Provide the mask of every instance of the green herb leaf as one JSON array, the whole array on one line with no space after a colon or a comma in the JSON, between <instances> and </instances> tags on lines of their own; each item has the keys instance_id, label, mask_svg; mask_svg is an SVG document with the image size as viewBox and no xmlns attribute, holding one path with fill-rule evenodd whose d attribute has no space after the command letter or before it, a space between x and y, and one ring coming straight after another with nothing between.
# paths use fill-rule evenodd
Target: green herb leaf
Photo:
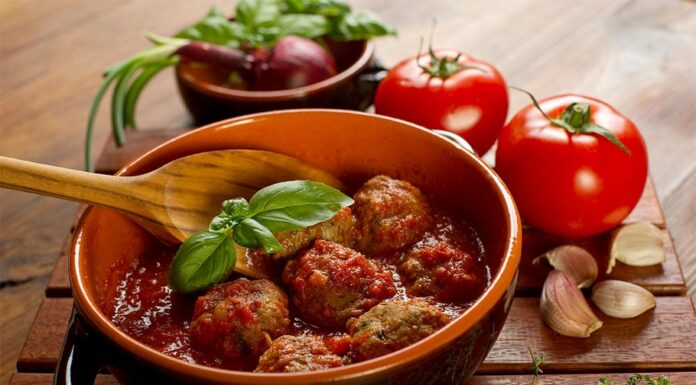
<instances>
[{"instance_id":1,"label":"green herb leaf","mask_svg":"<svg viewBox=\"0 0 696 385\"><path fill-rule=\"evenodd\" d=\"M597 385L613 385L613 382L609 379L604 377L600 377L602 378L599 378Z\"/></svg>"},{"instance_id":2,"label":"green herb leaf","mask_svg":"<svg viewBox=\"0 0 696 385\"><path fill-rule=\"evenodd\" d=\"M250 206L246 199L242 198L233 198L223 202L222 207L222 212L218 216L214 217L209 227L210 231L222 231L228 228L231 228L250 216Z\"/></svg>"},{"instance_id":3,"label":"green herb leaf","mask_svg":"<svg viewBox=\"0 0 696 385\"><path fill-rule=\"evenodd\" d=\"M366 40L375 37L389 35L396 35L396 30L392 27L385 23L373 13L366 11L361 11L339 16L332 32L331 37L337 40Z\"/></svg>"},{"instance_id":4,"label":"green herb leaf","mask_svg":"<svg viewBox=\"0 0 696 385\"><path fill-rule=\"evenodd\" d=\"M249 29L254 30L265 27L274 26L281 14L280 5L280 1L268 0L240 0L236 7L236 20Z\"/></svg>"},{"instance_id":5,"label":"green herb leaf","mask_svg":"<svg viewBox=\"0 0 696 385\"><path fill-rule=\"evenodd\" d=\"M267 253L274 253L282 251L282 246L270 230L255 220L253 219L245 219L233 228L233 237L236 243L247 248L257 248L262 246Z\"/></svg>"},{"instance_id":6,"label":"green herb leaf","mask_svg":"<svg viewBox=\"0 0 696 385\"><path fill-rule=\"evenodd\" d=\"M543 374L543 369L542 371L541 366L545 363L545 359L543 355L541 355L537 358L534 354L531 348L528 345L528 349L532 362L533 377L532 382L533 385L536 384L537 377L541 374Z\"/></svg>"},{"instance_id":7,"label":"green herb leaf","mask_svg":"<svg viewBox=\"0 0 696 385\"><path fill-rule=\"evenodd\" d=\"M322 183L310 181L290 181L275 184L259 190L250 200L251 217L267 228L272 232L285 231L311 226L331 218L341 209L351 205L355 201L340 191Z\"/></svg>"},{"instance_id":8,"label":"green herb leaf","mask_svg":"<svg viewBox=\"0 0 696 385\"><path fill-rule=\"evenodd\" d=\"M177 252L170 266L168 274L168 281L173 290L183 293L190 293L202 290L224 279L231 273L236 261L236 254L230 238L227 234L219 232L201 231L189 237L181 246Z\"/></svg>"},{"instance_id":9,"label":"green herb leaf","mask_svg":"<svg viewBox=\"0 0 696 385\"><path fill-rule=\"evenodd\" d=\"M313 39L329 33L331 26L328 20L324 16L318 15L289 14L281 16L278 21L279 26L285 35L293 35L303 37L309 39Z\"/></svg>"},{"instance_id":10,"label":"green herb leaf","mask_svg":"<svg viewBox=\"0 0 696 385\"><path fill-rule=\"evenodd\" d=\"M315 14L330 17L334 17L345 14L350 13L351 9L350 5L344 1L338 0L285 0L285 4L288 12L293 13Z\"/></svg>"},{"instance_id":11,"label":"green herb leaf","mask_svg":"<svg viewBox=\"0 0 696 385\"><path fill-rule=\"evenodd\" d=\"M192 26L186 28L174 35L177 38L208 42L214 44L236 47L239 41L245 38L247 33L245 28L242 24L228 20L219 8L213 7L205 18L201 20Z\"/></svg>"}]
</instances>

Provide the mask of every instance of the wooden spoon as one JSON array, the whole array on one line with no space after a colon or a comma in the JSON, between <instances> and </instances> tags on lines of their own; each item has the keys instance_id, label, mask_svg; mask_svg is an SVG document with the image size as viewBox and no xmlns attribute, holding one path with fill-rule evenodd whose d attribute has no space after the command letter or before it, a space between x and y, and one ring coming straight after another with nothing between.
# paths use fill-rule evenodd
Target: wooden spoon
<instances>
[{"instance_id":1,"label":"wooden spoon","mask_svg":"<svg viewBox=\"0 0 696 385\"><path fill-rule=\"evenodd\" d=\"M276 153L254 150L225 150L201 153L177 159L149 173L135 176L113 176L91 173L35 163L0 156L0 187L40 194L117 210L127 215L166 243L178 244L195 232L207 228L212 218L220 212L222 200L237 197L249 198L259 189L274 183L291 180L312 180L322 182L338 189L343 189L343 184L330 174L295 158ZM262 277L266 274L253 266L246 256L246 250L239 248L235 271L253 277Z\"/></svg>"}]
</instances>

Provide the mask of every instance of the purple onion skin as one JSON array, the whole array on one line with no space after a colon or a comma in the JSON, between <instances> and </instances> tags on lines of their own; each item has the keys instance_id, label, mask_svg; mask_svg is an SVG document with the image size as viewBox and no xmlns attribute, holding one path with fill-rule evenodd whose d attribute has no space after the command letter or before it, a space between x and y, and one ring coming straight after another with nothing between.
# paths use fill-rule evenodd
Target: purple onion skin
<instances>
[{"instance_id":1,"label":"purple onion skin","mask_svg":"<svg viewBox=\"0 0 696 385\"><path fill-rule=\"evenodd\" d=\"M294 36L288 36L279 40L273 48L269 58L261 64L262 68L255 82L250 83L250 90L262 90L266 91L273 90L289 89L301 87L321 81L335 75L337 71L335 61L329 52L319 44L311 40Z\"/></svg>"},{"instance_id":2,"label":"purple onion skin","mask_svg":"<svg viewBox=\"0 0 696 385\"><path fill-rule=\"evenodd\" d=\"M192 42L179 48L175 53L181 57L183 61L205 63L213 67L217 70L228 74L235 72L240 76L244 83L248 84L254 82L258 75L256 70L257 64L255 57L240 50L222 46L201 42Z\"/></svg>"},{"instance_id":3,"label":"purple onion skin","mask_svg":"<svg viewBox=\"0 0 696 385\"><path fill-rule=\"evenodd\" d=\"M259 91L265 91L289 89L301 87L321 81L333 76L337 73L335 61L329 52L314 41L294 36L288 36L279 40L272 49L260 48L247 53L243 51L226 47L200 42L192 42L181 47L175 53L187 61L206 63L228 73L236 72L243 78L248 90Z\"/></svg>"}]
</instances>

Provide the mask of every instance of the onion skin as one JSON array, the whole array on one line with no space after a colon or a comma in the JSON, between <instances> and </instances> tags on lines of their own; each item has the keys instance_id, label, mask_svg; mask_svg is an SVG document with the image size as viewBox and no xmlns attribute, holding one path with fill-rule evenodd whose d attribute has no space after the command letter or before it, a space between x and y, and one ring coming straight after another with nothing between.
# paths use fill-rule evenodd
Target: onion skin
<instances>
[{"instance_id":1,"label":"onion skin","mask_svg":"<svg viewBox=\"0 0 696 385\"><path fill-rule=\"evenodd\" d=\"M268 91L290 89L306 86L326 79L337 74L335 61L329 52L316 42L295 36L288 36L279 40L273 48L258 48L246 52L237 49L201 42L192 42L179 48L175 53L185 61L206 63L220 70L238 74L243 79L247 89L253 91Z\"/></svg>"},{"instance_id":2,"label":"onion skin","mask_svg":"<svg viewBox=\"0 0 696 385\"><path fill-rule=\"evenodd\" d=\"M200 62L213 65L219 68L234 71L239 71L241 70L250 71L256 60L253 56L247 54L240 50L230 48L218 45L211 44L203 42L192 42L180 47L174 54L181 56L183 60L187 61Z\"/></svg>"},{"instance_id":3,"label":"onion skin","mask_svg":"<svg viewBox=\"0 0 696 385\"><path fill-rule=\"evenodd\" d=\"M298 88L324 80L337 74L337 70L335 62L329 52L316 42L295 36L288 36L279 40L272 50L269 57L261 66L256 81L250 83L249 89L263 91Z\"/></svg>"}]
</instances>

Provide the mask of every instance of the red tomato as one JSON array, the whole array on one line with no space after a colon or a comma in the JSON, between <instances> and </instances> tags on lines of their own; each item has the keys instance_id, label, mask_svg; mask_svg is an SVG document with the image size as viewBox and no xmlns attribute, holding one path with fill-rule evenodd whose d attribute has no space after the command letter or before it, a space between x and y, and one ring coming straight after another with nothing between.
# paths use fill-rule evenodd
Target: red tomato
<instances>
[{"instance_id":1,"label":"red tomato","mask_svg":"<svg viewBox=\"0 0 696 385\"><path fill-rule=\"evenodd\" d=\"M642 136L632 122L609 105L597 99L576 95L561 95L542 100L540 106L551 118L559 119L568 106L574 103L590 105L586 121L606 128L630 151L630 155L608 139L595 133L574 133L552 124L531 104L517 113L501 132L496 153L496 169L510 190L526 223L550 233L571 237L590 236L606 231L621 223L634 207L642 194L646 179L648 166L647 151Z\"/></svg>"},{"instance_id":2,"label":"red tomato","mask_svg":"<svg viewBox=\"0 0 696 385\"><path fill-rule=\"evenodd\" d=\"M492 146L505 122L508 109L508 96L506 84L499 72L491 65L456 51L450 50L436 50L434 62L428 53L404 60L389 71L377 90L374 105L377 113L403 119L433 129L440 129L450 131L461 136L468 141L479 154L483 154Z\"/></svg>"}]
</instances>

